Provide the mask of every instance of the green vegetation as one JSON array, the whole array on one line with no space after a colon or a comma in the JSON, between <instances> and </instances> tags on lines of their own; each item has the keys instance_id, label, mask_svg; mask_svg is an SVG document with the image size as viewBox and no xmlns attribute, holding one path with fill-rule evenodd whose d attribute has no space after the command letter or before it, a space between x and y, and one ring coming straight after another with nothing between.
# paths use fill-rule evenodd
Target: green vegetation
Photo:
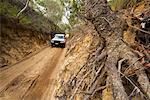
<instances>
[{"instance_id":1,"label":"green vegetation","mask_svg":"<svg viewBox=\"0 0 150 100\"><path fill-rule=\"evenodd\" d=\"M71 28L71 26L73 26L80 21L79 20L77 17L78 13L80 10L80 0L31 0L28 6L29 6L36 11L37 15L32 15L30 11L30 13L26 12L22 12L19 17L19 22L23 24L31 24L32 22L32 26L36 27L38 29L46 28L46 30L48 30L48 28L52 29L50 28L52 27L47 27L50 21L48 20L50 20L60 27L63 30L67 30ZM14 5L10 3L7 2L9 1L2 1L4 2L0 2L0 14L3 15L13 18L17 18L16 17L18 13L22 8L17 5ZM62 19L65 17L67 19Z\"/></svg>"},{"instance_id":2,"label":"green vegetation","mask_svg":"<svg viewBox=\"0 0 150 100\"><path fill-rule=\"evenodd\" d=\"M39 19L39 16L36 20L42 21L42 17L44 16L48 19L52 21L57 25L63 30L65 30L67 25L63 24L62 22L62 18L64 15L65 14L64 5L61 5L63 4L59 1L61 0L33 0L33 1L31 0L29 6L35 10L40 14L38 15L41 15ZM44 23L43 22L39 22L42 23L40 24L44 26Z\"/></svg>"},{"instance_id":3,"label":"green vegetation","mask_svg":"<svg viewBox=\"0 0 150 100\"><path fill-rule=\"evenodd\" d=\"M4 15L10 17L15 18L17 14L21 9L16 6L17 5L12 5L9 3L5 1L1 2L0 3L0 15ZM31 22L30 18L26 16L23 14L21 14L20 17L21 18L20 22L23 24L27 24L31 23Z\"/></svg>"},{"instance_id":4,"label":"green vegetation","mask_svg":"<svg viewBox=\"0 0 150 100\"><path fill-rule=\"evenodd\" d=\"M1 15L4 14L8 16L10 16L15 17L19 11L20 9L16 7L18 6L13 6L7 2L3 1L4 2L0 2L0 13Z\"/></svg>"},{"instance_id":5,"label":"green vegetation","mask_svg":"<svg viewBox=\"0 0 150 100\"><path fill-rule=\"evenodd\" d=\"M60 22L64 13L64 11L63 7L59 1L59 0L58 1L50 0L45 0L45 4L47 9L47 14L48 18L49 18L55 22L57 24Z\"/></svg>"},{"instance_id":6,"label":"green vegetation","mask_svg":"<svg viewBox=\"0 0 150 100\"><path fill-rule=\"evenodd\" d=\"M131 7L136 4L139 0L110 0L109 3L110 6L113 11L115 11L125 8Z\"/></svg>"},{"instance_id":7,"label":"green vegetation","mask_svg":"<svg viewBox=\"0 0 150 100\"><path fill-rule=\"evenodd\" d=\"M21 23L26 24L30 24L31 23L31 19L29 17L25 16L20 20Z\"/></svg>"},{"instance_id":8,"label":"green vegetation","mask_svg":"<svg viewBox=\"0 0 150 100\"><path fill-rule=\"evenodd\" d=\"M77 17L80 12L82 8L82 4L81 0L60 0L62 4L62 6L63 4L66 11L67 12L69 12L69 16L67 16L67 17L69 21L70 26L74 26L75 24L79 23L79 18L77 18Z\"/></svg>"},{"instance_id":9,"label":"green vegetation","mask_svg":"<svg viewBox=\"0 0 150 100\"><path fill-rule=\"evenodd\" d=\"M35 0L35 2L30 2L30 6L33 8L38 8L38 5L40 10L44 12L44 10L41 10L43 9L46 9L45 13L43 15L47 17L47 18L51 20L63 30L68 30L73 26L78 23L79 23L79 19L77 18L78 14L79 11L80 13L81 7L81 0ZM43 8L41 9L40 8ZM40 14L40 11L39 12Z\"/></svg>"},{"instance_id":10,"label":"green vegetation","mask_svg":"<svg viewBox=\"0 0 150 100\"><path fill-rule=\"evenodd\" d=\"M39 5L44 6L45 6L44 0L35 0Z\"/></svg>"}]
</instances>

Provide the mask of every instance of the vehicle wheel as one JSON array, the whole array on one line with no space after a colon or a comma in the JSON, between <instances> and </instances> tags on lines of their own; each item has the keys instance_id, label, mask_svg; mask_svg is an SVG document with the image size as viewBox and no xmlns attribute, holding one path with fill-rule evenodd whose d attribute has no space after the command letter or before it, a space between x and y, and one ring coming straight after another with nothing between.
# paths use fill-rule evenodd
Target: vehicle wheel
<instances>
[{"instance_id":1,"label":"vehicle wheel","mask_svg":"<svg viewBox=\"0 0 150 100\"><path fill-rule=\"evenodd\" d=\"M52 47L54 47L54 44L51 44Z\"/></svg>"},{"instance_id":2,"label":"vehicle wheel","mask_svg":"<svg viewBox=\"0 0 150 100\"><path fill-rule=\"evenodd\" d=\"M65 44L64 45L63 43L62 48L65 48Z\"/></svg>"}]
</instances>

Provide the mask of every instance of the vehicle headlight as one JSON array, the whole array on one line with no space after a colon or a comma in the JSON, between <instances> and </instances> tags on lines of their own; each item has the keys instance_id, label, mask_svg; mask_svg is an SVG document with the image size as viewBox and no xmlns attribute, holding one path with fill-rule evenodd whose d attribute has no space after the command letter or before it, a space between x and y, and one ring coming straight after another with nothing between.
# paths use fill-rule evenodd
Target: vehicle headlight
<instances>
[{"instance_id":1,"label":"vehicle headlight","mask_svg":"<svg viewBox=\"0 0 150 100\"><path fill-rule=\"evenodd\" d=\"M65 43L65 41L61 41L60 43Z\"/></svg>"},{"instance_id":2,"label":"vehicle headlight","mask_svg":"<svg viewBox=\"0 0 150 100\"><path fill-rule=\"evenodd\" d=\"M51 43L54 43L53 39L52 41L51 39Z\"/></svg>"}]
</instances>

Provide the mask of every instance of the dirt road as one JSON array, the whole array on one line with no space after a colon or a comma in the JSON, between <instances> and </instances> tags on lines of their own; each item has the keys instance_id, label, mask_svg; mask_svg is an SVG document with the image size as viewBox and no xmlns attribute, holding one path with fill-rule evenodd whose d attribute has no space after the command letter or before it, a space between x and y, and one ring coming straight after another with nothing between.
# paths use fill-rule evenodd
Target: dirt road
<instances>
[{"instance_id":1,"label":"dirt road","mask_svg":"<svg viewBox=\"0 0 150 100\"><path fill-rule=\"evenodd\" d=\"M55 84L56 76L56 75L59 70L61 66L61 63L65 54L65 49L57 48L52 48L48 47L36 54L16 64L5 70L2 70L0 73L0 100L53 100L53 92Z\"/></svg>"}]
</instances>

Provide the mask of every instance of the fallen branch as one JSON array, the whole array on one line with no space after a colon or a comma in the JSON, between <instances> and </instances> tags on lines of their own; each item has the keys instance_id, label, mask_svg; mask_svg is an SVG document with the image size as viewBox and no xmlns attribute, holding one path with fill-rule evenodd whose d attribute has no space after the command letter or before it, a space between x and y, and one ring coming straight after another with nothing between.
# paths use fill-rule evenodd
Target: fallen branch
<instances>
[{"instance_id":1,"label":"fallen branch","mask_svg":"<svg viewBox=\"0 0 150 100\"><path fill-rule=\"evenodd\" d=\"M111 27L112 27L111 22L110 24L109 20L104 17L99 17L105 20L109 25Z\"/></svg>"},{"instance_id":2,"label":"fallen branch","mask_svg":"<svg viewBox=\"0 0 150 100\"><path fill-rule=\"evenodd\" d=\"M128 77L124 74L122 72L118 72L127 79L134 87L140 90Z\"/></svg>"},{"instance_id":3,"label":"fallen branch","mask_svg":"<svg viewBox=\"0 0 150 100\"><path fill-rule=\"evenodd\" d=\"M124 57L123 59L119 60L118 65L118 70L120 73L121 69L121 66L122 62L126 60Z\"/></svg>"},{"instance_id":4,"label":"fallen branch","mask_svg":"<svg viewBox=\"0 0 150 100\"><path fill-rule=\"evenodd\" d=\"M76 78L83 68L86 67L87 63L87 61L78 71L73 77L70 82L71 84L73 80L74 82L74 78L75 80Z\"/></svg>"},{"instance_id":5,"label":"fallen branch","mask_svg":"<svg viewBox=\"0 0 150 100\"><path fill-rule=\"evenodd\" d=\"M142 70L147 69L149 68L143 68L145 67L141 68L133 71L135 72L133 73L131 73L127 74L129 73L124 73L125 75L129 77L135 75L136 75L136 73Z\"/></svg>"},{"instance_id":6,"label":"fallen branch","mask_svg":"<svg viewBox=\"0 0 150 100\"><path fill-rule=\"evenodd\" d=\"M94 94L98 91L105 89L107 86L107 85L103 86L102 86L96 89L93 93Z\"/></svg>"},{"instance_id":7,"label":"fallen branch","mask_svg":"<svg viewBox=\"0 0 150 100\"><path fill-rule=\"evenodd\" d=\"M97 78L93 80L92 84L91 83L89 88L90 90L88 90L87 92L93 95L92 96L94 96L95 93L97 90L95 90L98 83L100 83L100 81L105 74L106 73L106 69L105 69L102 71L101 75L98 77L98 79ZM84 100L88 100L89 99L90 95L85 95ZM98 72L98 71L97 71ZM97 79L97 80L96 80Z\"/></svg>"},{"instance_id":8,"label":"fallen branch","mask_svg":"<svg viewBox=\"0 0 150 100\"><path fill-rule=\"evenodd\" d=\"M134 94L135 91L136 93L137 89L135 86L133 90L130 94L129 97L130 99Z\"/></svg>"},{"instance_id":9,"label":"fallen branch","mask_svg":"<svg viewBox=\"0 0 150 100\"><path fill-rule=\"evenodd\" d=\"M97 83L95 87L93 86L94 87L92 91L91 89L92 95L93 97L96 92L106 88L108 85L108 84L105 86L100 87L96 89ZM103 82L102 77L105 75L106 71L107 70L104 70L100 76L98 80L99 84L102 80Z\"/></svg>"},{"instance_id":10,"label":"fallen branch","mask_svg":"<svg viewBox=\"0 0 150 100\"><path fill-rule=\"evenodd\" d=\"M74 92L75 93L71 93L73 94L70 98L69 100L74 100L74 97L78 90L83 81L91 72L91 70L89 70L83 77L79 83L77 87Z\"/></svg>"},{"instance_id":11,"label":"fallen branch","mask_svg":"<svg viewBox=\"0 0 150 100\"><path fill-rule=\"evenodd\" d=\"M146 97L146 96L141 90L141 89L132 82L131 79L130 79L125 75L121 72L118 72L127 79L137 90L138 91L143 95Z\"/></svg>"},{"instance_id":12,"label":"fallen branch","mask_svg":"<svg viewBox=\"0 0 150 100\"><path fill-rule=\"evenodd\" d=\"M87 89L88 91L90 88L96 80L101 70L104 66L104 63L101 64L103 65L101 65L96 73L96 75L92 81L91 82Z\"/></svg>"},{"instance_id":13,"label":"fallen branch","mask_svg":"<svg viewBox=\"0 0 150 100\"><path fill-rule=\"evenodd\" d=\"M128 26L135 29L148 34L150 35L150 32L143 30L137 27L130 24L128 23L130 22L127 22Z\"/></svg>"},{"instance_id":14,"label":"fallen branch","mask_svg":"<svg viewBox=\"0 0 150 100\"><path fill-rule=\"evenodd\" d=\"M107 86L105 85L106 86L102 86L96 89L93 93L85 91L81 91L76 94L78 94L82 93L86 95L90 95L94 94L98 91L105 89Z\"/></svg>"},{"instance_id":15,"label":"fallen branch","mask_svg":"<svg viewBox=\"0 0 150 100\"><path fill-rule=\"evenodd\" d=\"M28 5L30 0L27 0L26 3L25 7L21 10L19 12L16 17L18 18L22 12L26 9Z\"/></svg>"},{"instance_id":16,"label":"fallen branch","mask_svg":"<svg viewBox=\"0 0 150 100\"><path fill-rule=\"evenodd\" d=\"M126 70L124 72L125 74L129 72L131 70L132 70L133 65L137 63L139 60L143 58L144 57L141 57L136 60L131 64L130 64L128 68L126 68Z\"/></svg>"}]
</instances>

